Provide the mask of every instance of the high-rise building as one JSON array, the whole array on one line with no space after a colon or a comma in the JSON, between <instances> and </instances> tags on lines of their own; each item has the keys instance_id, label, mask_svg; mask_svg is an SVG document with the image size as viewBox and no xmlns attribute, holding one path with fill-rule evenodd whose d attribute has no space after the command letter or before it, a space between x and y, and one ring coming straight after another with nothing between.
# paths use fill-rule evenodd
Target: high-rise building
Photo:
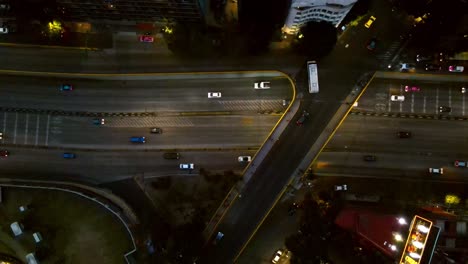
<instances>
[{"instance_id":1,"label":"high-rise building","mask_svg":"<svg viewBox=\"0 0 468 264\"><path fill-rule=\"evenodd\" d=\"M338 26L357 1L358 0L293 0L290 9L287 19L283 28L283 32L287 34L296 34L303 25L310 21L326 21L331 23L335 26Z\"/></svg>"},{"instance_id":2,"label":"high-rise building","mask_svg":"<svg viewBox=\"0 0 468 264\"><path fill-rule=\"evenodd\" d=\"M76 21L83 21L94 22L105 21L109 23L132 23L184 21L197 22L204 20L205 6L204 0L56 0L58 5L62 9L67 20Z\"/></svg>"}]
</instances>

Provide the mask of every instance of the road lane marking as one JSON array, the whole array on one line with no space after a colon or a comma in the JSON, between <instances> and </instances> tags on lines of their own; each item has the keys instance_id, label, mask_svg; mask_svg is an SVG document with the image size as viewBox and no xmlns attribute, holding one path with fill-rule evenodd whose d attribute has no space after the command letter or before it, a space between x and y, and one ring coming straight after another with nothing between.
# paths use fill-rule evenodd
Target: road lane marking
<instances>
[{"instance_id":1,"label":"road lane marking","mask_svg":"<svg viewBox=\"0 0 468 264\"><path fill-rule=\"evenodd\" d=\"M14 133L13 144L16 144L17 126L18 117L18 113L16 112L15 118Z\"/></svg>"},{"instance_id":2,"label":"road lane marking","mask_svg":"<svg viewBox=\"0 0 468 264\"><path fill-rule=\"evenodd\" d=\"M452 107L452 103L451 98L452 100L451 92L451 88L449 88L449 94L448 98L449 102L449 107Z\"/></svg>"},{"instance_id":3,"label":"road lane marking","mask_svg":"<svg viewBox=\"0 0 468 264\"><path fill-rule=\"evenodd\" d=\"M46 132L45 145L48 146L49 131L50 121L50 115L47 116Z\"/></svg>"},{"instance_id":4,"label":"road lane marking","mask_svg":"<svg viewBox=\"0 0 468 264\"><path fill-rule=\"evenodd\" d=\"M426 113L426 96L424 96L423 99L423 113Z\"/></svg>"},{"instance_id":5,"label":"road lane marking","mask_svg":"<svg viewBox=\"0 0 468 264\"><path fill-rule=\"evenodd\" d=\"M465 94L462 94L462 115L465 116Z\"/></svg>"},{"instance_id":6,"label":"road lane marking","mask_svg":"<svg viewBox=\"0 0 468 264\"><path fill-rule=\"evenodd\" d=\"M391 112L391 100L389 100L388 105L388 112Z\"/></svg>"},{"instance_id":7,"label":"road lane marking","mask_svg":"<svg viewBox=\"0 0 468 264\"><path fill-rule=\"evenodd\" d=\"M2 133L6 133L6 126L7 116L7 112L4 112L3 128ZM4 142L4 138L2 138L2 143Z\"/></svg>"},{"instance_id":8,"label":"road lane marking","mask_svg":"<svg viewBox=\"0 0 468 264\"><path fill-rule=\"evenodd\" d=\"M25 129L25 137L24 144L27 145L28 132L28 128L29 114L26 114L26 118Z\"/></svg>"},{"instance_id":9,"label":"road lane marking","mask_svg":"<svg viewBox=\"0 0 468 264\"><path fill-rule=\"evenodd\" d=\"M438 110L439 106L439 90L440 89L436 88L436 107L435 111L437 115L439 112L439 108Z\"/></svg>"},{"instance_id":10,"label":"road lane marking","mask_svg":"<svg viewBox=\"0 0 468 264\"><path fill-rule=\"evenodd\" d=\"M413 92L411 95L411 113L414 113L414 97L415 97Z\"/></svg>"},{"instance_id":11,"label":"road lane marking","mask_svg":"<svg viewBox=\"0 0 468 264\"><path fill-rule=\"evenodd\" d=\"M36 136L35 141L35 146L39 145L38 144L38 140L39 126L39 115L37 115L36 122L36 129L35 138Z\"/></svg>"}]
</instances>

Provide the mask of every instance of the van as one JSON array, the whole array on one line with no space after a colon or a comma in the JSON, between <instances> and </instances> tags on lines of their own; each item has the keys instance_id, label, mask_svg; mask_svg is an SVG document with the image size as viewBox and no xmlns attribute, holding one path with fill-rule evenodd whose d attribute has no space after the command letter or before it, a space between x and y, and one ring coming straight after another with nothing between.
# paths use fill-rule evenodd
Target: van
<instances>
[{"instance_id":1,"label":"van","mask_svg":"<svg viewBox=\"0 0 468 264\"><path fill-rule=\"evenodd\" d=\"M139 137L135 136L130 138L130 142L135 143L145 143L146 141L145 142L145 137Z\"/></svg>"},{"instance_id":2,"label":"van","mask_svg":"<svg viewBox=\"0 0 468 264\"><path fill-rule=\"evenodd\" d=\"M164 153L163 156L166 159L177 159L177 161L180 157L180 154L176 152L166 152L168 153Z\"/></svg>"}]
</instances>

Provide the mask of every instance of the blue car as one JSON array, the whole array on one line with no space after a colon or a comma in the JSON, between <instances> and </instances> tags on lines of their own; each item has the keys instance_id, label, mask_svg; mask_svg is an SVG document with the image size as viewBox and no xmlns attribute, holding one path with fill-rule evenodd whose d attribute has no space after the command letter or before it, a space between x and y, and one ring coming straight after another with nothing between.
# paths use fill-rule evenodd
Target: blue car
<instances>
[{"instance_id":1,"label":"blue car","mask_svg":"<svg viewBox=\"0 0 468 264\"><path fill-rule=\"evenodd\" d=\"M135 136L130 138L130 142L135 143L145 143L146 141L145 142L145 137L139 137Z\"/></svg>"},{"instance_id":2,"label":"blue car","mask_svg":"<svg viewBox=\"0 0 468 264\"><path fill-rule=\"evenodd\" d=\"M62 91L71 91L73 90L73 86L69 84L61 84L60 89Z\"/></svg>"},{"instance_id":3,"label":"blue car","mask_svg":"<svg viewBox=\"0 0 468 264\"><path fill-rule=\"evenodd\" d=\"M75 159L76 157L77 156L73 153L63 153L63 158L68 159Z\"/></svg>"},{"instance_id":4,"label":"blue car","mask_svg":"<svg viewBox=\"0 0 468 264\"><path fill-rule=\"evenodd\" d=\"M95 118L97 119L93 119L93 124L96 125L104 125L105 123L105 119L101 118Z\"/></svg>"}]
</instances>

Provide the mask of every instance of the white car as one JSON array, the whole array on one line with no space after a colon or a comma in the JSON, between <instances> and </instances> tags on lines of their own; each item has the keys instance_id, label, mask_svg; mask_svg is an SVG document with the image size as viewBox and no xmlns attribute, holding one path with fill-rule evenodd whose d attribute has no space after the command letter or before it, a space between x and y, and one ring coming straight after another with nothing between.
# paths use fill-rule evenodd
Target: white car
<instances>
[{"instance_id":1,"label":"white car","mask_svg":"<svg viewBox=\"0 0 468 264\"><path fill-rule=\"evenodd\" d=\"M221 98L222 96L221 92L209 92L208 94L208 98Z\"/></svg>"},{"instance_id":2,"label":"white car","mask_svg":"<svg viewBox=\"0 0 468 264\"><path fill-rule=\"evenodd\" d=\"M180 169L185 170L193 170L194 168L194 164L192 163L183 163L185 164L180 164Z\"/></svg>"},{"instance_id":3,"label":"white car","mask_svg":"<svg viewBox=\"0 0 468 264\"><path fill-rule=\"evenodd\" d=\"M270 82L264 81L260 82L255 82L254 85L254 89L270 89Z\"/></svg>"},{"instance_id":4,"label":"white car","mask_svg":"<svg viewBox=\"0 0 468 264\"><path fill-rule=\"evenodd\" d=\"M252 158L251 156L239 156L238 159L239 162L251 162Z\"/></svg>"},{"instance_id":5,"label":"white car","mask_svg":"<svg viewBox=\"0 0 468 264\"><path fill-rule=\"evenodd\" d=\"M402 95L391 95L391 101L397 101L401 102L405 100L405 97Z\"/></svg>"},{"instance_id":6,"label":"white car","mask_svg":"<svg viewBox=\"0 0 468 264\"><path fill-rule=\"evenodd\" d=\"M1 27L0 28L0 34L7 34L9 31L7 27L3 26Z\"/></svg>"},{"instance_id":7,"label":"white car","mask_svg":"<svg viewBox=\"0 0 468 264\"><path fill-rule=\"evenodd\" d=\"M345 184L343 185L335 185L334 188L335 191L346 191L347 189L347 185Z\"/></svg>"},{"instance_id":8,"label":"white car","mask_svg":"<svg viewBox=\"0 0 468 264\"><path fill-rule=\"evenodd\" d=\"M281 258L283 254L283 251L281 250L277 250L271 262L274 263L278 263L278 262Z\"/></svg>"},{"instance_id":9,"label":"white car","mask_svg":"<svg viewBox=\"0 0 468 264\"><path fill-rule=\"evenodd\" d=\"M429 172L432 174L443 174L443 168L429 168Z\"/></svg>"},{"instance_id":10,"label":"white car","mask_svg":"<svg viewBox=\"0 0 468 264\"><path fill-rule=\"evenodd\" d=\"M462 72L464 71L464 67L462 66L449 66L448 70L451 72Z\"/></svg>"}]
</instances>

